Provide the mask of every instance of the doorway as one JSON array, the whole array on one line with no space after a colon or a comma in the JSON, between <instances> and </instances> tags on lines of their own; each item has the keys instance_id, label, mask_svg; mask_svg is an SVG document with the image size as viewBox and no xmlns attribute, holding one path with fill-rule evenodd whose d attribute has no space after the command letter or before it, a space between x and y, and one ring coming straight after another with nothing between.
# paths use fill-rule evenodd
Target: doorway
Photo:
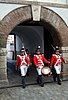
<instances>
[{"instance_id":1,"label":"doorway","mask_svg":"<svg viewBox=\"0 0 68 100\"><path fill-rule=\"evenodd\" d=\"M54 52L54 48L53 47L54 45L52 36L48 29L42 24L42 21L38 22L35 22L31 20L27 21L26 21L22 23L21 23L14 28L11 32L10 34L12 34L16 36L15 41L14 41L16 45L14 45L15 47L14 46L15 50L13 50L17 52L15 54L16 58L18 54L19 54L22 47L23 45L25 49L28 48L31 55L33 57L35 53L35 51L39 44L41 48L40 50L42 54L43 53L45 57L49 60L50 59L53 52ZM8 73L8 77L10 84L13 82L13 84L21 84L21 81L20 72L16 72L15 67L16 67L15 65L16 59L9 61L7 65L8 65L8 70L9 68ZM37 73L34 65L31 65L29 71L30 69L29 74L30 72L29 78L28 75L26 79L28 84L34 84L32 83L36 82ZM44 78L45 81L47 81L49 80ZM13 77L11 76L12 74L13 76ZM52 80L50 79L49 79L50 81Z\"/></svg>"}]
</instances>

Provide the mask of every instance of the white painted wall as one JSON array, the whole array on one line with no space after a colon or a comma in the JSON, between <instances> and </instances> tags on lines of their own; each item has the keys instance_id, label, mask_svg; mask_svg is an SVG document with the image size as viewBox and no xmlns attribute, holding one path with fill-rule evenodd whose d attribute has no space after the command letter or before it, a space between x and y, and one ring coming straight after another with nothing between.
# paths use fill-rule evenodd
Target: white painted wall
<instances>
[{"instance_id":1,"label":"white painted wall","mask_svg":"<svg viewBox=\"0 0 68 100\"><path fill-rule=\"evenodd\" d=\"M66 0L66 4L68 4L68 0Z\"/></svg>"},{"instance_id":2,"label":"white painted wall","mask_svg":"<svg viewBox=\"0 0 68 100\"><path fill-rule=\"evenodd\" d=\"M10 12L15 9L19 7L25 6L27 5L23 5L11 4L6 4L0 3L0 20L1 20ZM62 17L66 24L68 25L68 9L66 8L61 8L51 7L47 7L52 10ZM61 0L63 1L65 0Z\"/></svg>"}]
</instances>

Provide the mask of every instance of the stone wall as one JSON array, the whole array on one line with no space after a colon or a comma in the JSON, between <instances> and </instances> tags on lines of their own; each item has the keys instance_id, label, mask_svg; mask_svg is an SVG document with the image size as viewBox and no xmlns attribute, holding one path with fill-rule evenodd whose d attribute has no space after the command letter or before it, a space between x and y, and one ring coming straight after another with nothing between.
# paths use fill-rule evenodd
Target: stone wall
<instances>
[{"instance_id":1,"label":"stone wall","mask_svg":"<svg viewBox=\"0 0 68 100\"><path fill-rule=\"evenodd\" d=\"M62 54L64 59L67 60L67 64L63 64L63 74L67 74L68 76L68 47L63 47L61 48L62 50Z\"/></svg>"},{"instance_id":2,"label":"stone wall","mask_svg":"<svg viewBox=\"0 0 68 100\"><path fill-rule=\"evenodd\" d=\"M7 82L8 84L7 73L7 67L6 54L6 48L1 48L0 51L0 85L4 86L4 84L5 86Z\"/></svg>"}]
</instances>

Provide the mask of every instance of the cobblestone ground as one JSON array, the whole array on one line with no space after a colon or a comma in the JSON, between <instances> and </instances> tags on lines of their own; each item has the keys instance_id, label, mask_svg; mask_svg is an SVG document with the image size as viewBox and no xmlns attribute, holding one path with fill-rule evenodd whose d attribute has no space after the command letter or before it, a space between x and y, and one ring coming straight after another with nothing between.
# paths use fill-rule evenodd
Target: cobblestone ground
<instances>
[{"instance_id":1,"label":"cobblestone ground","mask_svg":"<svg viewBox=\"0 0 68 100\"><path fill-rule=\"evenodd\" d=\"M68 81L62 81L62 85L58 85L57 83L54 83L51 76L49 77L44 78L43 76L43 79L45 83L44 87L39 87L41 86L37 85L36 81L36 77L35 73L36 73L34 69L31 69L30 74L27 78L26 76L26 83L27 85L25 89L22 88L21 79L20 75L16 72L16 74L14 70L15 66L13 65L11 65L11 63L14 64L14 63L11 62L10 64L11 66L8 66L11 68L8 68L8 73L9 85L7 86L13 86L15 87L3 88L3 90L0 86L0 100L68 100ZM32 83L35 83L31 85L28 85Z\"/></svg>"},{"instance_id":2,"label":"cobblestone ground","mask_svg":"<svg viewBox=\"0 0 68 100\"><path fill-rule=\"evenodd\" d=\"M23 89L20 85L20 87L16 87L10 88L0 89L0 100L68 100L68 81L64 81L63 80L62 85L59 85L55 83L47 83L43 86L45 87L41 87L36 84L37 85L29 85L25 87L27 88Z\"/></svg>"}]
</instances>

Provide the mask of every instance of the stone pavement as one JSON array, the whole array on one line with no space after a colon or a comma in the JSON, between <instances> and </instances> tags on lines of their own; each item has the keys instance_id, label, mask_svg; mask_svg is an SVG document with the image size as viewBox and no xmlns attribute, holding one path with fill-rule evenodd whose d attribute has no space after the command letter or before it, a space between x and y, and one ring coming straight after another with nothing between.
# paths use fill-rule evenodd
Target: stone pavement
<instances>
[{"instance_id":1,"label":"stone pavement","mask_svg":"<svg viewBox=\"0 0 68 100\"><path fill-rule=\"evenodd\" d=\"M34 68L30 69L30 74L27 78L26 76L26 83L27 85L25 89L22 88L21 79L20 75L18 74L20 73L15 72L15 66L13 62L10 62L9 66L8 67L8 76L9 84L3 87L0 87L0 100L68 100L68 81L66 80L67 81L62 81L62 85L58 85L58 84L53 82L52 76L47 77L43 77L43 79L45 83L44 87L40 87L36 82L36 70Z\"/></svg>"},{"instance_id":2,"label":"stone pavement","mask_svg":"<svg viewBox=\"0 0 68 100\"><path fill-rule=\"evenodd\" d=\"M64 81L63 80L62 85L59 85L55 83L47 83L43 86L45 87L41 87L36 84L37 85L29 85L25 87L27 88L23 89L22 87L23 86L10 88L0 89L0 100L68 100L68 81Z\"/></svg>"}]
</instances>

